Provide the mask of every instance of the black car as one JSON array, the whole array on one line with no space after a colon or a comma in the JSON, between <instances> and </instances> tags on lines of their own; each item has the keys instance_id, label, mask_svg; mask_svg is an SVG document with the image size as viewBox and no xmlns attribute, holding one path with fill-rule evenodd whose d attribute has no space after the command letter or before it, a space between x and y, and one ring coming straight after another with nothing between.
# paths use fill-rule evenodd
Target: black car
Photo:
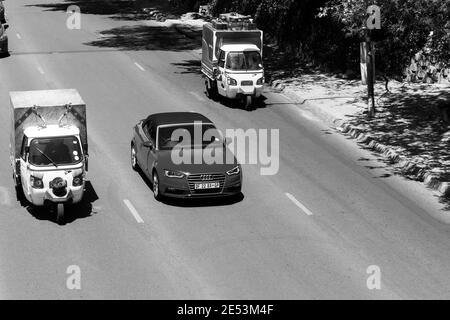
<instances>
[{"instance_id":1,"label":"black car","mask_svg":"<svg viewBox=\"0 0 450 320\"><path fill-rule=\"evenodd\" d=\"M158 201L164 196L181 198L230 196L240 194L242 186L242 168L233 155L229 153L225 140L210 120L199 113L186 112L165 113L153 114L142 120L134 127L131 145L131 164L133 169L140 169L145 176L151 181L154 196ZM205 161L205 155L215 155L219 161ZM181 156L185 161L180 161Z\"/></svg>"}]
</instances>

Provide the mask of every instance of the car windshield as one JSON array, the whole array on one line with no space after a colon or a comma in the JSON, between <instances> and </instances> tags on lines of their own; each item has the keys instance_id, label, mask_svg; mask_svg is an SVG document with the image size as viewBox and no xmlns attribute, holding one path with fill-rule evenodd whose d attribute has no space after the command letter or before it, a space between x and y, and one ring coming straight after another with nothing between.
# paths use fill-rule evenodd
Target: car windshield
<instances>
[{"instance_id":1,"label":"car windshield","mask_svg":"<svg viewBox=\"0 0 450 320\"><path fill-rule=\"evenodd\" d=\"M200 147L217 146L221 144L221 136L217 129L211 124L205 124L200 123L196 124L183 124L158 127L158 148L161 150L169 150L175 147L191 147L189 148Z\"/></svg>"},{"instance_id":2,"label":"car windshield","mask_svg":"<svg viewBox=\"0 0 450 320\"><path fill-rule=\"evenodd\" d=\"M226 68L233 71L238 71L259 70L263 68L260 54L256 51L248 51L244 52L231 52L227 55Z\"/></svg>"},{"instance_id":3,"label":"car windshield","mask_svg":"<svg viewBox=\"0 0 450 320\"><path fill-rule=\"evenodd\" d=\"M33 139L30 144L29 155L29 162L34 165L39 166L62 165L70 165L78 163L82 160L82 155L80 145L78 139L74 136L68 136L64 137L40 138Z\"/></svg>"}]
</instances>

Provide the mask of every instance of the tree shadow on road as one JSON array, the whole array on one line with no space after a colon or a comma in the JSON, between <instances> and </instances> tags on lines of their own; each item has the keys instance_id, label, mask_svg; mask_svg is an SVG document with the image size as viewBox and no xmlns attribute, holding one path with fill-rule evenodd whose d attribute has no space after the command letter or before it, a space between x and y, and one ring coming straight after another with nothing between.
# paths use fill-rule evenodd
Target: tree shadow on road
<instances>
[{"instance_id":1,"label":"tree shadow on road","mask_svg":"<svg viewBox=\"0 0 450 320\"><path fill-rule=\"evenodd\" d=\"M450 93L448 89L422 90L412 89L405 92L397 92L387 95L382 105L378 107L378 112L375 118L369 119L361 114L357 114L350 119L351 125L357 126L376 138L377 142L395 148L403 155L426 163L426 169L440 168L444 171L442 177L443 181L450 181L450 140L448 136L450 127L449 123L445 122L441 112L450 108Z\"/></svg>"},{"instance_id":2,"label":"tree shadow on road","mask_svg":"<svg viewBox=\"0 0 450 320\"><path fill-rule=\"evenodd\" d=\"M168 18L177 18L181 14L180 9L172 8L167 0L63 0L59 2L31 4L25 6L28 7L38 7L43 8L47 11L62 11L66 12L69 6L78 6L82 14L105 15L109 15L111 19L118 20L125 20L132 21L149 19L149 16L141 9L146 8L150 8L153 10L157 10L163 14Z\"/></svg>"},{"instance_id":3,"label":"tree shadow on road","mask_svg":"<svg viewBox=\"0 0 450 320\"><path fill-rule=\"evenodd\" d=\"M92 46L104 48L116 48L120 50L164 50L173 51L190 50L199 48L202 44L189 38L177 31L175 27L171 26L150 26L141 24L139 25L125 26L114 28L100 32L102 38L84 44ZM164 13L166 17L178 17L173 13L177 10L170 8L166 1L155 1L111 0L67 0L62 2L52 3L31 4L26 6L38 7L43 8L47 11L62 11L66 12L69 6L74 5L79 6L81 14L105 15L114 20L125 20L132 21L147 20L150 18L140 8L151 6Z\"/></svg>"},{"instance_id":4,"label":"tree shadow on road","mask_svg":"<svg viewBox=\"0 0 450 320\"><path fill-rule=\"evenodd\" d=\"M175 66L182 71L175 73L182 74L193 74L202 75L201 68L201 61L192 59L193 60L185 60L182 62L170 63Z\"/></svg>"},{"instance_id":5,"label":"tree shadow on road","mask_svg":"<svg viewBox=\"0 0 450 320\"><path fill-rule=\"evenodd\" d=\"M85 44L91 46L105 48L116 48L120 50L136 50L134 51L144 50L182 51L198 49L199 45L179 33L172 27L152 26L136 25L134 26L126 26L115 28L101 32L102 38Z\"/></svg>"},{"instance_id":6,"label":"tree shadow on road","mask_svg":"<svg viewBox=\"0 0 450 320\"><path fill-rule=\"evenodd\" d=\"M437 197L439 202L440 203L444 205L444 208L442 210L446 211L450 211L450 197L443 196L439 196Z\"/></svg>"},{"instance_id":7,"label":"tree shadow on road","mask_svg":"<svg viewBox=\"0 0 450 320\"><path fill-rule=\"evenodd\" d=\"M136 9L135 1L131 0L65 0L61 2L45 3L24 5L27 7L39 7L43 8L47 11L62 11L67 12L68 7L74 5L79 7L82 14L109 15L118 14L116 13L134 12Z\"/></svg>"}]
</instances>

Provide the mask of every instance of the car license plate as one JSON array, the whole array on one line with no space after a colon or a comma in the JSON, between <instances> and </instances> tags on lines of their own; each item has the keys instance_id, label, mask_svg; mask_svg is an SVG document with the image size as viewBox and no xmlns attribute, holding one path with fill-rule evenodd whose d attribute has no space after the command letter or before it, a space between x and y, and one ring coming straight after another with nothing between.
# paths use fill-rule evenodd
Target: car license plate
<instances>
[{"instance_id":1,"label":"car license plate","mask_svg":"<svg viewBox=\"0 0 450 320\"><path fill-rule=\"evenodd\" d=\"M195 188L196 190L203 189L212 189L219 188L220 186L219 182L214 182L210 183L197 183L195 184Z\"/></svg>"}]
</instances>

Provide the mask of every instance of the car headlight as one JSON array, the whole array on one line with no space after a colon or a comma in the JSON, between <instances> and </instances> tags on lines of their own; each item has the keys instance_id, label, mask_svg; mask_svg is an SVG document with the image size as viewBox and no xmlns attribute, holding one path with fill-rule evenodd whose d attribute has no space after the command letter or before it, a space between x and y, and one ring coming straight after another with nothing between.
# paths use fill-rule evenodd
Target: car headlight
<instances>
[{"instance_id":1,"label":"car headlight","mask_svg":"<svg viewBox=\"0 0 450 320\"><path fill-rule=\"evenodd\" d=\"M237 166L236 167L226 172L228 176L236 175L240 173L240 168L241 167Z\"/></svg>"},{"instance_id":2,"label":"car headlight","mask_svg":"<svg viewBox=\"0 0 450 320\"><path fill-rule=\"evenodd\" d=\"M262 85L264 82L264 77L262 77L258 79L256 83L258 85Z\"/></svg>"},{"instance_id":3,"label":"car headlight","mask_svg":"<svg viewBox=\"0 0 450 320\"><path fill-rule=\"evenodd\" d=\"M75 186L81 186L83 183L83 174L80 174L78 175L74 177L73 176L72 185Z\"/></svg>"},{"instance_id":4,"label":"car headlight","mask_svg":"<svg viewBox=\"0 0 450 320\"><path fill-rule=\"evenodd\" d=\"M166 177L173 178L182 178L184 177L184 173L178 171L168 170L164 170L165 174Z\"/></svg>"},{"instance_id":5,"label":"car headlight","mask_svg":"<svg viewBox=\"0 0 450 320\"><path fill-rule=\"evenodd\" d=\"M228 78L227 79L228 85L235 86L237 86L237 81L234 79L230 77Z\"/></svg>"}]
</instances>

